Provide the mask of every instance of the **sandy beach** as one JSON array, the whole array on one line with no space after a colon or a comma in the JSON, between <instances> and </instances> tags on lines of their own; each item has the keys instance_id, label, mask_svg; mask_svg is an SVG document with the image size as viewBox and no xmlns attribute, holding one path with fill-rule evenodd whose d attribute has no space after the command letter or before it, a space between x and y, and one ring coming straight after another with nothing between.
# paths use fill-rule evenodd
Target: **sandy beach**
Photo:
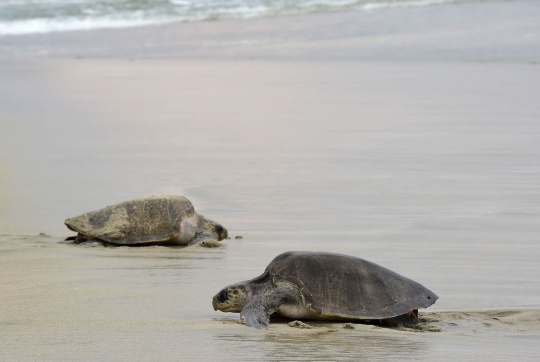
<instances>
[{"instance_id":1,"label":"sandy beach","mask_svg":"<svg viewBox=\"0 0 540 362\"><path fill-rule=\"evenodd\" d=\"M0 361L53 361L304 360L308 361L469 360L536 360L540 350L540 202L540 26L537 21L540 5L527 1L480 2L232 20L179 23L146 27L0 36ZM273 320L268 330L256 330L237 323L238 314L214 312L210 298L224 286L259 275L277 254L290 250L328 251L363 257L419 282L440 295L436 304L419 312L430 330L401 330L374 325L310 322L311 329L292 328L285 319ZM158 194L179 194L190 198L198 212L225 225L232 236L221 248L185 247L80 247L62 241L73 233L64 226L64 219L129 199Z\"/></svg>"},{"instance_id":2,"label":"sandy beach","mask_svg":"<svg viewBox=\"0 0 540 362\"><path fill-rule=\"evenodd\" d=\"M3 308L0 333L3 346L0 358L7 361L54 360L116 361L137 360L205 360L226 357L230 360L243 360L247 354L254 360L434 360L507 359L535 360L540 332L540 309L483 309L421 312L421 317L439 332L424 332L384 328L374 325L355 324L353 329L344 329L344 323L307 322L313 329L300 329L289 327L286 320L273 320L268 330L256 330L237 323L237 316L214 312L211 307L211 294L232 281L260 273L257 257L264 260L263 254L272 255L279 247L246 240L228 242L226 248L212 249L199 247L183 248L150 247L146 248L85 248L59 242L59 238L26 235L10 236L1 235L2 292L0 299Z\"/></svg>"}]
</instances>

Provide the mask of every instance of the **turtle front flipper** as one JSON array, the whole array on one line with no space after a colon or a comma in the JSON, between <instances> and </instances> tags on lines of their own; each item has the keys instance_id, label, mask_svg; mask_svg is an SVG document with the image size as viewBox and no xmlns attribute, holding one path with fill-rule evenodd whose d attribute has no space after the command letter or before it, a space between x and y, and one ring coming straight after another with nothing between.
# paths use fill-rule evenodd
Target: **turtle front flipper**
<instances>
[{"instance_id":1,"label":"turtle front flipper","mask_svg":"<svg viewBox=\"0 0 540 362\"><path fill-rule=\"evenodd\" d=\"M190 246L198 244L202 246L211 247L216 247L222 245L218 242L228 238L228 230L218 223L208 219L201 215L198 215L198 227L193 238L189 243L188 246Z\"/></svg>"},{"instance_id":2,"label":"turtle front flipper","mask_svg":"<svg viewBox=\"0 0 540 362\"><path fill-rule=\"evenodd\" d=\"M281 303L272 296L255 296L242 310L240 316L240 321L250 327L254 327L258 329L267 329L270 321L270 315L276 311Z\"/></svg>"},{"instance_id":3,"label":"turtle front flipper","mask_svg":"<svg viewBox=\"0 0 540 362\"><path fill-rule=\"evenodd\" d=\"M199 229L208 230L212 234L212 238L220 241L228 238L228 230L220 224L216 222L206 218L202 215L199 215L199 222L198 227Z\"/></svg>"},{"instance_id":4,"label":"turtle front flipper","mask_svg":"<svg viewBox=\"0 0 540 362\"><path fill-rule=\"evenodd\" d=\"M297 300L299 293L295 288L288 286L280 286L272 291L272 293L264 295L256 295L242 310L240 316L240 320L249 327L254 327L258 329L268 328L270 321L270 316L274 313L284 304Z\"/></svg>"},{"instance_id":5,"label":"turtle front flipper","mask_svg":"<svg viewBox=\"0 0 540 362\"><path fill-rule=\"evenodd\" d=\"M215 243L219 244L214 235L211 231L207 229L202 228L204 229L198 228L193 238L189 243L188 246L196 245L206 240L210 242L211 243Z\"/></svg>"}]
</instances>

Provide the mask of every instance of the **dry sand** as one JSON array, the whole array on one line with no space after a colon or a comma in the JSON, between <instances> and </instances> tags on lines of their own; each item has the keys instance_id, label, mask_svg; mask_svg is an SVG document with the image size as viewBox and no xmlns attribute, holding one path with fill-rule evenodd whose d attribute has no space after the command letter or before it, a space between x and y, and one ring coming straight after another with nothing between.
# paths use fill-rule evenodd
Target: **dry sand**
<instances>
[{"instance_id":1,"label":"dry sand","mask_svg":"<svg viewBox=\"0 0 540 362\"><path fill-rule=\"evenodd\" d=\"M53 361L202 360L215 359L242 360L247 356L254 360L453 360L457 359L536 360L540 335L540 309L473 310L422 312L421 317L437 332L391 329L370 325L337 323L306 322L312 329L289 328L286 320L274 320L267 331L251 329L236 322L237 316L212 311L211 297L225 280L237 281L240 275L249 275L255 272L233 262L236 257L250 258L250 243L240 245L232 239L225 248L213 249L199 247L177 248L157 247L135 248L86 248L64 243L57 237L22 235L0 235L1 292L0 337L0 361Z\"/></svg>"}]
</instances>

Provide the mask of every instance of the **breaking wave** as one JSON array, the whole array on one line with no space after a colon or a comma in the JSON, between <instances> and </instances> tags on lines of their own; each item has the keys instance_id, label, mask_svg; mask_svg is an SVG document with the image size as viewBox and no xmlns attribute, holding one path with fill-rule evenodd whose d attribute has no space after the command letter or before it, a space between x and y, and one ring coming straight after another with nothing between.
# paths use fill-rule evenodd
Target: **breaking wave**
<instances>
[{"instance_id":1,"label":"breaking wave","mask_svg":"<svg viewBox=\"0 0 540 362\"><path fill-rule=\"evenodd\" d=\"M426 6L439 4L469 2L475 0L5 0L0 2L0 35L14 35L109 28L117 28L155 25L173 22L186 22L228 19L245 19L257 17L288 15L322 12L332 12L350 10L369 10L392 7Z\"/></svg>"}]
</instances>

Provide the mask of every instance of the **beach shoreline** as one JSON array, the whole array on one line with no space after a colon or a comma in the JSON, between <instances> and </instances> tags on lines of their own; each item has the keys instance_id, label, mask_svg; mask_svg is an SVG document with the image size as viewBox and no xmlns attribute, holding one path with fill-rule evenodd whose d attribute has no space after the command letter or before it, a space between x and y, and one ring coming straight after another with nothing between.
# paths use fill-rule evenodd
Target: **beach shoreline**
<instances>
[{"instance_id":1,"label":"beach shoreline","mask_svg":"<svg viewBox=\"0 0 540 362\"><path fill-rule=\"evenodd\" d=\"M540 63L540 26L537 21L540 14L540 7L537 2L528 0L508 1L471 2L425 6L385 8L366 11L349 11L246 19L177 23L120 29L110 29L23 35L0 36L0 59L114 58L119 59L163 58L205 60L218 59L224 60L245 59L300 61L346 61L441 62L493 62Z\"/></svg>"},{"instance_id":2,"label":"beach shoreline","mask_svg":"<svg viewBox=\"0 0 540 362\"><path fill-rule=\"evenodd\" d=\"M540 249L538 244L540 207L540 88L540 6L534 1L496 1L362 12L350 12L130 28L0 37L0 341L0 361L246 360L366 360L375 361L536 360L540 351ZM210 299L224 286L259 275L275 256L287 250L329 251L365 258L423 284L441 297L431 308L419 312L442 332L411 332L360 324L346 330L341 323L311 323L312 329L290 328L284 320L272 322L268 330L259 331L236 323L238 315L213 311ZM63 225L64 219L126 200L160 194L182 194L193 202L196 212L224 225L232 238L219 248L192 247L84 248L61 241L74 234Z\"/></svg>"}]
</instances>

